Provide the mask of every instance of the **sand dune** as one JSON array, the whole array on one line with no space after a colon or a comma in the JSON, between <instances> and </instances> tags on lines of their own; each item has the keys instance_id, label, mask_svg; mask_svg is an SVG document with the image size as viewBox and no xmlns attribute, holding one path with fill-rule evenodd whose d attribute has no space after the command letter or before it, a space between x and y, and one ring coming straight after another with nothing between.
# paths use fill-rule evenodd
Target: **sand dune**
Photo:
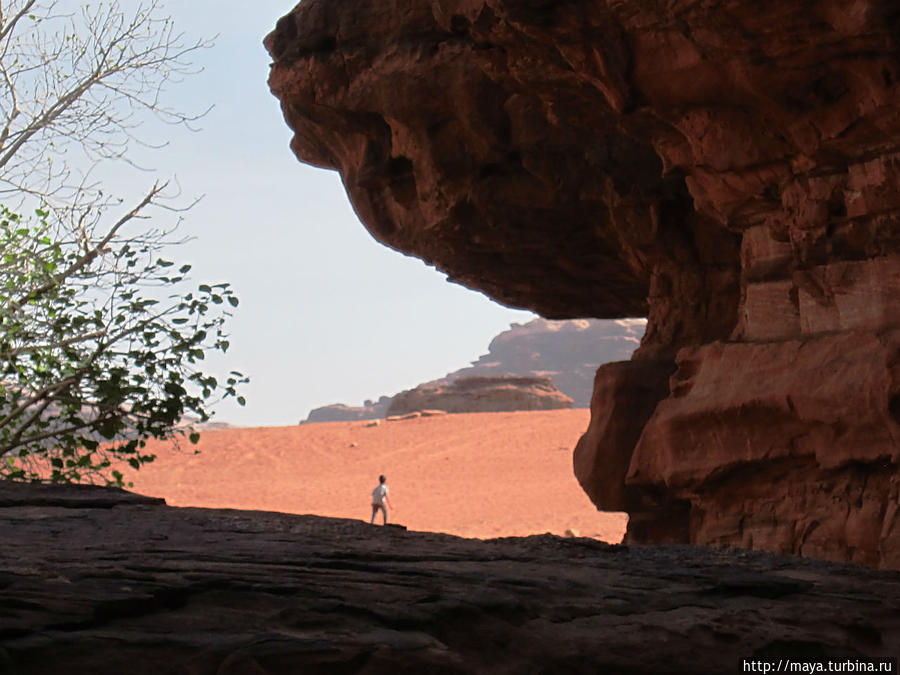
<instances>
[{"instance_id":1,"label":"sand dune","mask_svg":"<svg viewBox=\"0 0 900 675\"><path fill-rule=\"evenodd\" d=\"M158 461L128 475L138 493L164 497L170 505L254 509L361 519L370 518L370 496L380 474L386 474L394 507L389 519L414 530L433 531L480 538L572 531L611 542L622 540L627 516L597 512L576 482L571 469L572 448L589 421L586 409L528 412L459 414L382 423L368 428L365 422L333 422L298 426L230 429L203 432L196 455L186 442L180 451L167 444L151 444Z\"/></svg>"}]
</instances>

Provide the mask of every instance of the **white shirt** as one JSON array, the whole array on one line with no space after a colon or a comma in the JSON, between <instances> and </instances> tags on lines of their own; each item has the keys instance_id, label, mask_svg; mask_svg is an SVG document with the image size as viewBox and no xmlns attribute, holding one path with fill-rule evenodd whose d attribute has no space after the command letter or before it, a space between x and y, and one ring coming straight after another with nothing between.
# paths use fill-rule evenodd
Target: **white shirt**
<instances>
[{"instance_id":1,"label":"white shirt","mask_svg":"<svg viewBox=\"0 0 900 675\"><path fill-rule=\"evenodd\" d=\"M385 484L381 484L374 489L372 495L373 500L373 504L377 504L382 505L384 499L388 493L388 488Z\"/></svg>"}]
</instances>

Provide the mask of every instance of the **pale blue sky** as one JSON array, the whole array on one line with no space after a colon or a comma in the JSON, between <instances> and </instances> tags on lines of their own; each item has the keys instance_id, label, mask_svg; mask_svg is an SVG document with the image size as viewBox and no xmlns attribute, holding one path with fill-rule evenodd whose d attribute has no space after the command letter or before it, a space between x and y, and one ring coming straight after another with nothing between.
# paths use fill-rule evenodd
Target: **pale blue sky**
<instances>
[{"instance_id":1,"label":"pale blue sky","mask_svg":"<svg viewBox=\"0 0 900 675\"><path fill-rule=\"evenodd\" d=\"M186 195L206 195L186 217L181 233L197 239L172 253L179 262L193 263L195 281L230 281L242 302L230 327L232 346L225 362L215 362L222 370L237 369L251 376L246 408L221 405L216 418L240 425L295 425L313 407L338 402L354 404L415 385L461 367L485 352L490 339L514 321L527 322L534 315L501 307L484 296L447 282L444 276L415 258L405 257L376 243L355 217L337 174L301 165L289 150L290 133L266 84L269 60L261 39L294 4L289 0L256 0L250 3L227 0L169 0L166 8L183 30L194 37L219 35L214 48L197 56L205 71L172 90L169 101L181 109L196 110L215 105L195 135L171 128L146 130L170 137L170 146L145 158L162 178L176 176ZM156 176L123 169L116 174L116 188L139 197Z\"/></svg>"}]
</instances>

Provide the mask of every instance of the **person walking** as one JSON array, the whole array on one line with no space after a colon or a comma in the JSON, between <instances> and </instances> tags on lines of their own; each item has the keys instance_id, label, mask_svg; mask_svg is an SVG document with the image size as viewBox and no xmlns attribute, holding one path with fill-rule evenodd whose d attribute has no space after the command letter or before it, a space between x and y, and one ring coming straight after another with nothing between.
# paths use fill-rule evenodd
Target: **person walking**
<instances>
[{"instance_id":1,"label":"person walking","mask_svg":"<svg viewBox=\"0 0 900 675\"><path fill-rule=\"evenodd\" d=\"M379 478L379 485L372 491L372 514L370 524L374 524L375 517L379 509L382 511L383 519L383 524L387 525L387 514L385 502L393 508L388 496L389 491L386 482L386 477L382 474Z\"/></svg>"}]
</instances>

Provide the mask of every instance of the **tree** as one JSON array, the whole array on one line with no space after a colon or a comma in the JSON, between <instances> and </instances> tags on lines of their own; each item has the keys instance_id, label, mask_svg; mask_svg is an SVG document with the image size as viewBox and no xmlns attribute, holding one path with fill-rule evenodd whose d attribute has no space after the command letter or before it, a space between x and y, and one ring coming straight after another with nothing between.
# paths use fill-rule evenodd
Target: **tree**
<instances>
[{"instance_id":1,"label":"tree","mask_svg":"<svg viewBox=\"0 0 900 675\"><path fill-rule=\"evenodd\" d=\"M136 237L122 237L123 228L140 217L162 190L156 186L137 207L119 218L100 239L85 248L82 240L56 240L44 210L29 221L3 208L0 221L0 375L0 455L5 458L0 474L8 478L68 482L100 478L119 485L124 479L113 460L125 459L136 469L154 457L142 451L148 438L170 439L181 433L176 425L187 412L202 421L209 420L208 404L218 395L243 401L235 388L246 379L233 371L224 384L198 369L208 350L226 351L229 345L223 330L229 310L239 304L228 284L202 285L194 292L171 292L182 285L191 266L178 267L159 256L165 232L145 232Z\"/></svg>"},{"instance_id":2,"label":"tree","mask_svg":"<svg viewBox=\"0 0 900 675\"><path fill-rule=\"evenodd\" d=\"M116 160L129 161L132 143L148 144L136 133L147 114L172 123L188 124L197 117L164 106L165 85L192 71L188 57L208 42L185 42L154 0L125 13L116 1L85 3L74 13L65 13L56 0L0 0L0 202L0 286L0 477L60 482L85 481L123 484L119 460L137 468L154 458L144 450L148 438L178 438L183 415L206 422L211 404L226 396L244 403L236 388L247 379L235 371L222 382L200 369L206 353L229 349L223 325L238 302L227 282L185 291L190 265L177 266L162 256L175 228L149 228L146 223L155 208L172 210L163 198L164 186L156 185L131 209L122 208L123 200L109 196L90 176L97 165Z\"/></svg>"},{"instance_id":3,"label":"tree","mask_svg":"<svg viewBox=\"0 0 900 675\"><path fill-rule=\"evenodd\" d=\"M86 2L73 12L62 9L73 4L54 0L0 0L0 133L0 200L8 204L28 194L52 208L76 211L75 222L84 227L83 213L104 203L102 187L90 180L90 168L109 160L130 160L131 144L154 145L137 134L148 115L168 123L188 125L204 114L187 114L164 104L166 88L194 71L189 60L193 53L211 45L204 40L189 42L176 29L171 18L162 13L158 0L138 3L132 12L124 12L118 1Z\"/></svg>"}]
</instances>

